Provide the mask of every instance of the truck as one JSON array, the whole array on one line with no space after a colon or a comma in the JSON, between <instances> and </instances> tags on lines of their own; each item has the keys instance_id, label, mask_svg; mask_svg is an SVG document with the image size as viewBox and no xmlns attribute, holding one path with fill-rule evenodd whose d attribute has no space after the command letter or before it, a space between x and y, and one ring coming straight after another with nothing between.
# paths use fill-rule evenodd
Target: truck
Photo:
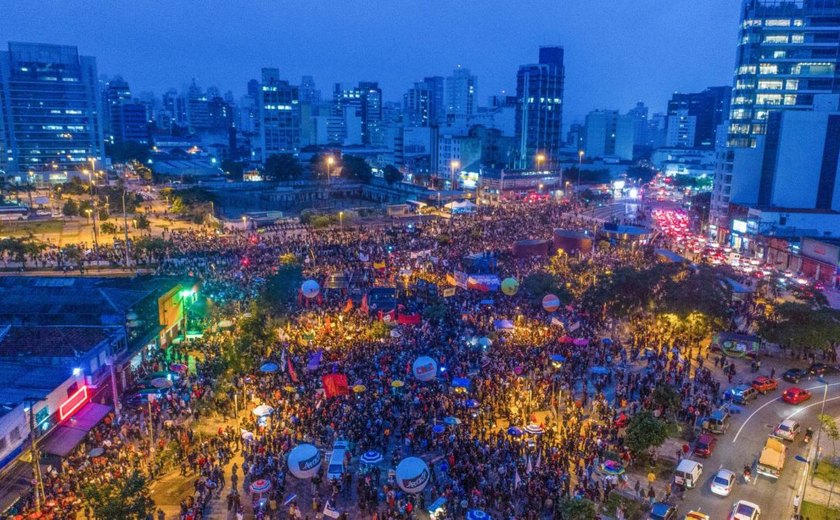
<instances>
[{"instance_id":1,"label":"truck","mask_svg":"<svg viewBox=\"0 0 840 520\"><path fill-rule=\"evenodd\" d=\"M778 479L784 466L786 451L786 447L780 440L773 437L768 437L765 445L761 452L757 467L757 473L773 479Z\"/></svg>"}]
</instances>

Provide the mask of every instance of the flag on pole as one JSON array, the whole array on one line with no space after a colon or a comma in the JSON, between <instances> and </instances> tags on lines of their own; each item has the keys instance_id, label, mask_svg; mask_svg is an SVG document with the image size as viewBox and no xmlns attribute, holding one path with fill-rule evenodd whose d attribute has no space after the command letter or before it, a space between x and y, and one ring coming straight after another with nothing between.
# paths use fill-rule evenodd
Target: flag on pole
<instances>
[{"instance_id":1,"label":"flag on pole","mask_svg":"<svg viewBox=\"0 0 840 520\"><path fill-rule=\"evenodd\" d=\"M363 313L368 314L369 312L369 308L368 303L367 294L365 294L362 299L360 307Z\"/></svg>"},{"instance_id":2,"label":"flag on pole","mask_svg":"<svg viewBox=\"0 0 840 520\"><path fill-rule=\"evenodd\" d=\"M521 484L521 479L518 472L518 469L515 470L514 484L514 488L517 489Z\"/></svg>"},{"instance_id":3,"label":"flag on pole","mask_svg":"<svg viewBox=\"0 0 840 520\"><path fill-rule=\"evenodd\" d=\"M538 455L537 461L536 464L536 469L540 469L541 465L541 451Z\"/></svg>"},{"instance_id":4,"label":"flag on pole","mask_svg":"<svg viewBox=\"0 0 840 520\"><path fill-rule=\"evenodd\" d=\"M291 356L287 359L287 364L289 372L289 374L293 382L298 383L298 378L291 360Z\"/></svg>"},{"instance_id":5,"label":"flag on pole","mask_svg":"<svg viewBox=\"0 0 840 520\"><path fill-rule=\"evenodd\" d=\"M352 299L348 298L348 299L343 309L343 313L346 314L352 311L353 307L353 304Z\"/></svg>"},{"instance_id":6,"label":"flag on pole","mask_svg":"<svg viewBox=\"0 0 840 520\"><path fill-rule=\"evenodd\" d=\"M527 457L527 473L530 474L533 472L533 469L530 456L529 454Z\"/></svg>"}]
</instances>

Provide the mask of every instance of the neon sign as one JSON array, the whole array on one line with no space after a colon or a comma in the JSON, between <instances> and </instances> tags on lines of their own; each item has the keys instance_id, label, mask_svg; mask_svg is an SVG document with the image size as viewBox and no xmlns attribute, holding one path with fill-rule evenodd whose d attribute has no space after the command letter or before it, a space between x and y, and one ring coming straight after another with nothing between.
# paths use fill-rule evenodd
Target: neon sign
<instances>
[{"instance_id":1,"label":"neon sign","mask_svg":"<svg viewBox=\"0 0 840 520\"><path fill-rule=\"evenodd\" d=\"M86 386L82 386L63 403L59 406L59 416L61 421L70 416L88 401L88 390Z\"/></svg>"}]
</instances>

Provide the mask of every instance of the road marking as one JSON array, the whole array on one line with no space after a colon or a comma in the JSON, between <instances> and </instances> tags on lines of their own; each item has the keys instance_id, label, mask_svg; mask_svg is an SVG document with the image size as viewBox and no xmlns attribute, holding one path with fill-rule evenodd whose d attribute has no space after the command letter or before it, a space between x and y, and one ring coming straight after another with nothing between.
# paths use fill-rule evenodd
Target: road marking
<instances>
[{"instance_id":1,"label":"road marking","mask_svg":"<svg viewBox=\"0 0 840 520\"><path fill-rule=\"evenodd\" d=\"M800 412L806 409L814 406L821 405L825 402L833 401L840 399L840 395L835 397L829 398L824 401L822 400L803 407L795 411L784 419L786 420L790 419Z\"/></svg>"},{"instance_id":2,"label":"road marking","mask_svg":"<svg viewBox=\"0 0 840 520\"><path fill-rule=\"evenodd\" d=\"M735 443L744 428L756 413L760 411L765 407L777 401L781 401L781 397L778 397L767 402L763 404L750 414L738 430L732 442ZM813 386L805 389L808 390L821 389L824 385ZM836 386L840 385L840 383L832 383L825 386ZM791 416L797 413L803 409L814 405L812 404L802 408L793 414ZM818 402L813 404L822 404L822 400ZM837 398L827 399L832 400Z\"/></svg>"}]
</instances>

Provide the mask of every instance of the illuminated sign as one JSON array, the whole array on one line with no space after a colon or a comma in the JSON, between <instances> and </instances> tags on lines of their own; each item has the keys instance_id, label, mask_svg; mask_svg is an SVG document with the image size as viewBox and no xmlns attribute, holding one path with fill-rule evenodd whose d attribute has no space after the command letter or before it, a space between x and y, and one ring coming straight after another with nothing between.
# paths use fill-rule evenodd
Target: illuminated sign
<instances>
[{"instance_id":1,"label":"illuminated sign","mask_svg":"<svg viewBox=\"0 0 840 520\"><path fill-rule=\"evenodd\" d=\"M60 405L59 412L59 416L61 421L72 415L76 411L88 401L88 391L86 386L82 386L63 403Z\"/></svg>"},{"instance_id":2,"label":"illuminated sign","mask_svg":"<svg viewBox=\"0 0 840 520\"><path fill-rule=\"evenodd\" d=\"M740 220L733 220L732 223L732 231L742 233L747 233L747 225L746 221Z\"/></svg>"}]
</instances>

